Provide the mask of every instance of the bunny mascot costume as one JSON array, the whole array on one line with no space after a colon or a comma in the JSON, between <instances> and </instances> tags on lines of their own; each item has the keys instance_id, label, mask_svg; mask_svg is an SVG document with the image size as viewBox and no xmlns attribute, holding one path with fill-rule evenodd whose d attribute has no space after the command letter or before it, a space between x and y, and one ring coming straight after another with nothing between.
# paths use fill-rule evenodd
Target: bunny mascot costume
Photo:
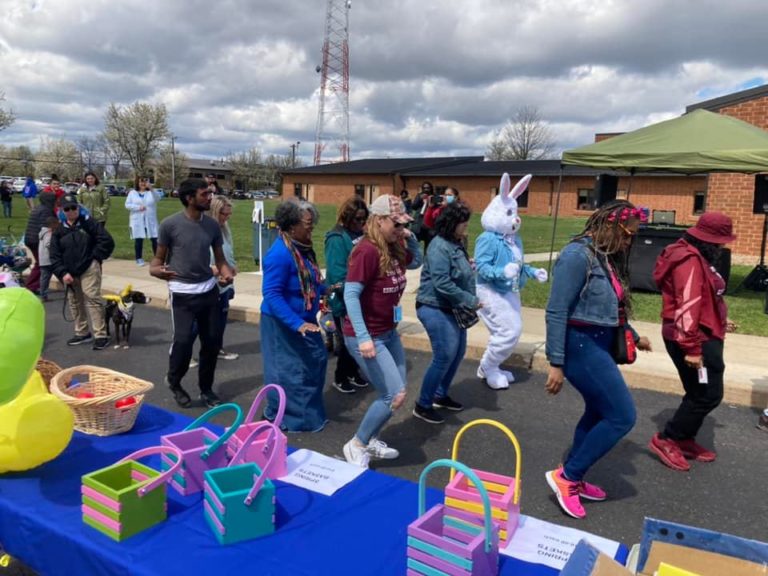
<instances>
[{"instance_id":1,"label":"bunny mascot costume","mask_svg":"<svg viewBox=\"0 0 768 576\"><path fill-rule=\"evenodd\" d=\"M526 190L533 175L526 175L511 189L509 174L505 173L502 177L499 193L482 214L481 223L484 231L477 239L474 256L477 273L477 294L482 306L477 312L491 334L477 373L479 378L484 378L488 386L494 389L506 389L514 379L513 373L500 369L500 364L508 358L517 344L522 331L521 303L519 291L529 277L545 283L548 277L547 271L524 264L522 242L517 233L521 225L516 198Z\"/></svg>"}]
</instances>

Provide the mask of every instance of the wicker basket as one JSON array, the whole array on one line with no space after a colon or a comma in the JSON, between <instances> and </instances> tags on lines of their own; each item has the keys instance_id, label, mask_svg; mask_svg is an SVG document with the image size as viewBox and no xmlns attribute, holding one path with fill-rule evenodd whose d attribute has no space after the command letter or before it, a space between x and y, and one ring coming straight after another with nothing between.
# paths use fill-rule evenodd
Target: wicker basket
<instances>
[{"instance_id":1,"label":"wicker basket","mask_svg":"<svg viewBox=\"0 0 768 576\"><path fill-rule=\"evenodd\" d=\"M144 395L154 387L152 383L105 368L87 365L81 365L62 370L52 378L50 387L51 393L64 401L73 410L75 418L74 428L83 433L101 436L108 436L128 431L133 427L144 399ZM135 398L135 403L118 407L117 402L131 397ZM75 389L69 388L72 379L78 380L79 384ZM92 394L93 398L78 398L77 394Z\"/></svg>"},{"instance_id":2,"label":"wicker basket","mask_svg":"<svg viewBox=\"0 0 768 576\"><path fill-rule=\"evenodd\" d=\"M50 389L50 384L53 377L62 370L61 366L52 361L41 358L37 361L36 369L41 375L47 387Z\"/></svg>"}]
</instances>

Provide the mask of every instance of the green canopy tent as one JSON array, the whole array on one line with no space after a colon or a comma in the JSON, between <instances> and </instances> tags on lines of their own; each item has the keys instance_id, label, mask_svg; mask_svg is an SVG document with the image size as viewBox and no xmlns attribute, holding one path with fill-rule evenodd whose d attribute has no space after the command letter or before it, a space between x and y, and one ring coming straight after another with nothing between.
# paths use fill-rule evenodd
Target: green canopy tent
<instances>
[{"instance_id":1,"label":"green canopy tent","mask_svg":"<svg viewBox=\"0 0 768 576\"><path fill-rule=\"evenodd\" d=\"M550 269L560 203L560 192L563 170L568 165L627 172L632 176L637 172L670 172L688 174L719 172L753 173L768 172L768 132L748 123L731 117L699 109L680 117L658 123L593 144L565 151L562 155L550 254ZM631 177L628 195L631 191Z\"/></svg>"}]
</instances>

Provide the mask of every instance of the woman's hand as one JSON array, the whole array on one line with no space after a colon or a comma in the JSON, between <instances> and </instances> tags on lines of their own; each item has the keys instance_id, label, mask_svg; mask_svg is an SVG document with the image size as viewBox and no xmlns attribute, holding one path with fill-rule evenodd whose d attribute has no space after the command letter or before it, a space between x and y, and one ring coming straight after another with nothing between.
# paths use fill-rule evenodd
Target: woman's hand
<instances>
[{"instance_id":1,"label":"woman's hand","mask_svg":"<svg viewBox=\"0 0 768 576\"><path fill-rule=\"evenodd\" d=\"M689 367L698 369L702 367L703 363L702 362L702 355L691 355L685 354L684 361Z\"/></svg>"},{"instance_id":2,"label":"woman's hand","mask_svg":"<svg viewBox=\"0 0 768 576\"><path fill-rule=\"evenodd\" d=\"M639 339L636 345L638 350L649 352L653 351L652 350L652 346L650 341L647 337L643 336L639 338Z\"/></svg>"},{"instance_id":3,"label":"woman's hand","mask_svg":"<svg viewBox=\"0 0 768 576\"><path fill-rule=\"evenodd\" d=\"M564 379L563 369L560 367L550 366L547 379L545 386L546 391L550 394L555 395L561 391Z\"/></svg>"},{"instance_id":4,"label":"woman's hand","mask_svg":"<svg viewBox=\"0 0 768 576\"><path fill-rule=\"evenodd\" d=\"M363 358L371 359L376 357L376 353L375 346L373 341L367 341L359 344L359 350Z\"/></svg>"},{"instance_id":5,"label":"woman's hand","mask_svg":"<svg viewBox=\"0 0 768 576\"><path fill-rule=\"evenodd\" d=\"M734 322L730 320L726 320L726 332L728 333L732 333L737 331L738 327L738 325Z\"/></svg>"},{"instance_id":6,"label":"woman's hand","mask_svg":"<svg viewBox=\"0 0 768 576\"><path fill-rule=\"evenodd\" d=\"M297 330L302 336L306 336L307 333L320 332L320 327L316 324L305 322Z\"/></svg>"}]
</instances>

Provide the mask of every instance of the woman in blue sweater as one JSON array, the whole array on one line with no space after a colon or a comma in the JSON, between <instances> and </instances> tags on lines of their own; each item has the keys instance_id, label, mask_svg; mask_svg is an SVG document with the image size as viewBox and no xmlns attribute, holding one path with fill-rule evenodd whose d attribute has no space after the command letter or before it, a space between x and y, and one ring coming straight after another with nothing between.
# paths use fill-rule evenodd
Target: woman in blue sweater
<instances>
[{"instance_id":1,"label":"woman in blue sweater","mask_svg":"<svg viewBox=\"0 0 768 576\"><path fill-rule=\"evenodd\" d=\"M264 366L264 382L278 384L285 390L287 404L281 427L290 432L320 432L327 422L322 396L327 364L327 353L317 320L320 298L326 291L312 245L312 232L318 220L318 213L311 203L304 201L285 201L277 207L275 217L279 230L279 236L264 258L260 331ZM277 396L271 395L264 416L272 421L277 413Z\"/></svg>"}]
</instances>

